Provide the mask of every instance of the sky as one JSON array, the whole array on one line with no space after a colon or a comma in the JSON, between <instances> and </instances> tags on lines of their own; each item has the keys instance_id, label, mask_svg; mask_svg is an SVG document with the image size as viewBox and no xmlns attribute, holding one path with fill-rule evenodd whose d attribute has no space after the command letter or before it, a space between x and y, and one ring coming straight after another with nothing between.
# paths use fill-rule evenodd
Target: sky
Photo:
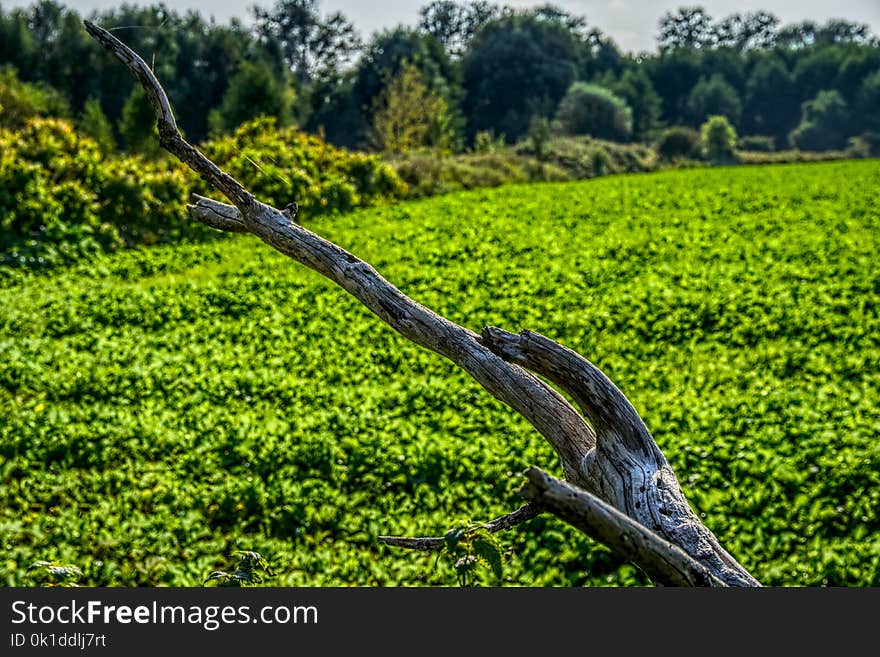
<instances>
[{"instance_id":1,"label":"sky","mask_svg":"<svg viewBox=\"0 0 880 657\"><path fill-rule=\"evenodd\" d=\"M809 20L823 22L829 18L842 18L869 25L874 34L880 34L880 0L735 0L554 0L555 4L574 14L586 17L590 25L611 36L625 52L654 51L658 20L666 12L685 5L702 5L715 18L762 9L777 15L783 24ZM319 3L324 13L340 11L354 23L365 38L373 32L402 23L412 25L417 22L418 12L429 0L323 0ZM249 16L248 8L255 3L265 7L273 5L275 0L166 0L167 5L181 11L194 8L206 16L212 15L221 23L234 16L245 19ZM92 11L120 5L123 0L60 0L85 15ZM525 7L545 3L516 0L504 0L496 4ZM5 9L32 4L30 0L7 0L1 3ZM141 0L127 0L133 4L154 4Z\"/></svg>"}]
</instances>

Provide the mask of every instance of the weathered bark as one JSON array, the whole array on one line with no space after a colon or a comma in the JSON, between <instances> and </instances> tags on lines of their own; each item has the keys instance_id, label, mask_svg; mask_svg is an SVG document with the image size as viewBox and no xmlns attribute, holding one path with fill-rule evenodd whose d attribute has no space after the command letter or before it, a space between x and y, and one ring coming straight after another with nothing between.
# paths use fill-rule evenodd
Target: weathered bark
<instances>
[{"instance_id":1,"label":"weathered bark","mask_svg":"<svg viewBox=\"0 0 880 657\"><path fill-rule=\"evenodd\" d=\"M582 468L587 484L585 488L646 527L678 546L699 562L705 564L715 576L728 585L754 586L759 583L723 549L714 535L702 523L690 507L671 467L631 403L606 375L581 355L537 333L526 330L517 335L492 327L483 329L484 342L496 353L545 377L570 394L596 431L596 447L585 456Z\"/></svg>"},{"instance_id":2,"label":"weathered bark","mask_svg":"<svg viewBox=\"0 0 880 657\"><path fill-rule=\"evenodd\" d=\"M707 568L676 545L666 540L589 492L582 490L532 467L526 473L529 483L519 492L539 509L550 512L606 545L629 561L643 569L656 583L669 586L709 586L718 587L727 585Z\"/></svg>"},{"instance_id":3,"label":"weathered bark","mask_svg":"<svg viewBox=\"0 0 880 657\"><path fill-rule=\"evenodd\" d=\"M518 336L487 327L481 336L436 314L402 293L368 264L342 248L295 223L291 215L259 201L239 183L184 140L177 127L166 93L144 61L110 33L86 21L88 33L120 59L141 83L157 113L161 145L219 190L235 207L198 196L189 208L192 218L220 230L251 233L284 254L336 282L402 336L455 362L494 396L525 417L556 450L567 482L601 498L641 527L640 533L661 535L642 544L648 547L637 554L642 566L650 560L651 548L664 539L680 548L716 579L684 578L680 582L757 585L756 580L726 552L690 508L668 463L630 403L597 368L571 350L529 331ZM599 537L607 537L620 526L618 517L594 511L593 498L573 496L564 509L543 502L541 506ZM594 426L590 426L563 396L535 374L546 377L571 395ZM648 571L660 574L668 570L669 554L656 551L657 564ZM571 514L571 504L584 503L583 514Z\"/></svg>"}]
</instances>

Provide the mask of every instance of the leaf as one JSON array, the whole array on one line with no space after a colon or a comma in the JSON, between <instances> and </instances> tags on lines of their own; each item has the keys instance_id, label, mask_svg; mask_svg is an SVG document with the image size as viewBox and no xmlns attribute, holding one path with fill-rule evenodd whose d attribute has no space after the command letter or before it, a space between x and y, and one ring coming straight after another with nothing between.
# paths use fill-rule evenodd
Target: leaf
<instances>
[{"instance_id":1,"label":"leaf","mask_svg":"<svg viewBox=\"0 0 880 657\"><path fill-rule=\"evenodd\" d=\"M476 555L487 563L495 576L496 580L500 581L503 575L503 556L501 546L497 538L485 529L475 531L471 538L471 548Z\"/></svg>"}]
</instances>

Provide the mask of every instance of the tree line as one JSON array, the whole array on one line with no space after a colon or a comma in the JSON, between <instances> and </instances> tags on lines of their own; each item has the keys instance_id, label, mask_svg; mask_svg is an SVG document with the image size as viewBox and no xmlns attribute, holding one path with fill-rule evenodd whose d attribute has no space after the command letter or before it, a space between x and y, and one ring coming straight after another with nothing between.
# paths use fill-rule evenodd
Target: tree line
<instances>
[{"instance_id":1,"label":"tree line","mask_svg":"<svg viewBox=\"0 0 880 657\"><path fill-rule=\"evenodd\" d=\"M776 16L762 11L714 19L701 7L682 7L659 20L656 53L626 53L586 19L549 5L519 11L482 0L436 0L420 8L418 25L390 28L364 39L342 13L323 14L318 0L278 0L270 9L252 8L249 23L234 19L222 24L191 11L182 13L160 4L149 7L122 6L90 15L90 19L117 34L146 58L166 88L187 138L196 142L233 131L239 124L261 115L274 116L280 125L296 125L343 147L399 152L425 147L459 151L488 136L511 143L547 129L620 141L652 142L669 126L698 127L714 116L724 116L752 149L842 149L853 137L880 144L880 43L867 26L844 20L783 25ZM84 132L109 148L138 152L154 149L152 110L123 70L95 49L77 12L52 0L40 0L29 7L0 12L0 124L12 126L29 112L70 116Z\"/></svg>"}]
</instances>

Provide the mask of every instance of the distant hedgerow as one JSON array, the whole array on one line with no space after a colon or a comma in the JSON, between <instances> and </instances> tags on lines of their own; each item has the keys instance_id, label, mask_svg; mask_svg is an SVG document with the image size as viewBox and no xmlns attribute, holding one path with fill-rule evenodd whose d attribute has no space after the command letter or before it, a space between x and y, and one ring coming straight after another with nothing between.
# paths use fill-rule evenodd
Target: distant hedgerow
<instances>
[{"instance_id":1,"label":"distant hedgerow","mask_svg":"<svg viewBox=\"0 0 880 657\"><path fill-rule=\"evenodd\" d=\"M171 158L146 159L138 156L106 156L94 140L77 133L69 122L57 119L30 118L19 131L0 130L0 266L35 269L72 262L88 256L117 249L185 239L204 239L216 233L189 219L185 207L190 190L206 192L204 184ZM281 206L295 200L302 208L302 217L339 212L406 195L406 184L378 156L344 151L294 129L277 129L274 120L262 118L243 125L232 135L206 143L203 149L265 201Z\"/></svg>"}]
</instances>

